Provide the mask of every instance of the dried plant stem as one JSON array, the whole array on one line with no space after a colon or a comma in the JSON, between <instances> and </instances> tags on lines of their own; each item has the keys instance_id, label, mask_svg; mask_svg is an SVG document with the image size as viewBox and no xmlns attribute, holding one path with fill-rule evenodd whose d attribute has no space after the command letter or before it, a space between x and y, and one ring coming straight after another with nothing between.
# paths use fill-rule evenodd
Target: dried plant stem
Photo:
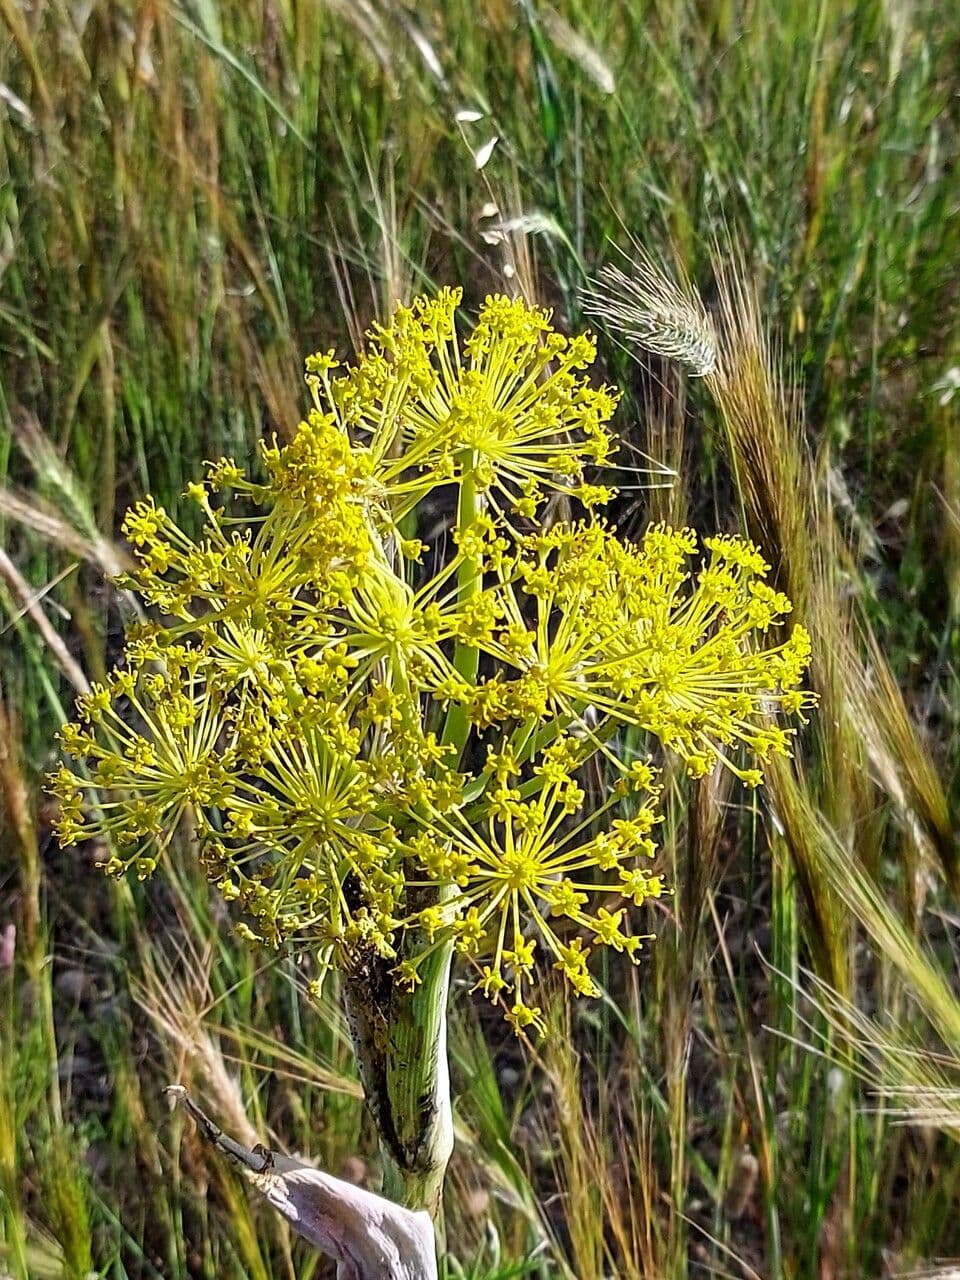
<instances>
[{"instance_id":1,"label":"dried plant stem","mask_svg":"<svg viewBox=\"0 0 960 1280\"><path fill-rule=\"evenodd\" d=\"M21 766L19 752L19 723L12 708L8 710L0 685L0 818L5 819L18 857L20 872L20 900L21 904L18 949L24 960L28 976L32 983L40 984L46 956L46 948L43 933L41 901L42 887L42 869L29 792Z\"/></svg>"},{"instance_id":2,"label":"dried plant stem","mask_svg":"<svg viewBox=\"0 0 960 1280\"><path fill-rule=\"evenodd\" d=\"M89 684L83 671L69 653L64 643L49 621L39 603L39 598L24 580L7 554L0 548L0 578L7 583L20 604L21 614L27 614L34 623L48 649L75 690L80 693L89 692Z\"/></svg>"}]
</instances>

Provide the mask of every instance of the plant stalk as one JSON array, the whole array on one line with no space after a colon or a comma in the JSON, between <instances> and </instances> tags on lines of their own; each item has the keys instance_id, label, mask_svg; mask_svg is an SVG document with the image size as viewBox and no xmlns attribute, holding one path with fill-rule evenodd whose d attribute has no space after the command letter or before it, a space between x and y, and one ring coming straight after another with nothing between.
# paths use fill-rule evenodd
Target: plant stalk
<instances>
[{"instance_id":1,"label":"plant stalk","mask_svg":"<svg viewBox=\"0 0 960 1280\"><path fill-rule=\"evenodd\" d=\"M476 522L480 509L480 497L477 491L474 472L475 458L472 451L467 451L462 461L463 467L458 498L457 527L462 534ZM454 747L456 751L455 767L461 761L470 729L470 723L464 709L455 703L450 703L442 735L443 742ZM480 567L476 560L465 554L457 575L457 599L462 603L482 591L482 576ZM453 661L454 669L470 683L476 682L479 666L479 651L474 645L458 642L455 647Z\"/></svg>"},{"instance_id":2,"label":"plant stalk","mask_svg":"<svg viewBox=\"0 0 960 1280\"><path fill-rule=\"evenodd\" d=\"M368 1104L378 1129L383 1167L383 1195L410 1209L426 1209L434 1221L440 1246L443 1240L442 1195L444 1177L454 1143L447 1054L447 1004L453 948L452 941L436 944L415 928L404 933L399 960L416 958L419 984L410 991L393 976L398 962L374 955L360 958L345 976L344 995L358 1066ZM475 456L468 450L463 457L457 516L458 529L466 532L476 521L481 507L475 481ZM463 708L451 703L441 738L461 761L471 726ZM482 590L482 575L479 561L465 554L457 575L457 596L462 603ZM410 888L407 906L412 914L442 902L457 891L454 885ZM458 643L452 660L457 671L470 683L477 679L479 652L473 645Z\"/></svg>"},{"instance_id":3,"label":"plant stalk","mask_svg":"<svg viewBox=\"0 0 960 1280\"><path fill-rule=\"evenodd\" d=\"M447 1055L447 1002L452 954L452 942L437 947L418 965L422 982L411 992L393 978L395 962L376 957L344 976L345 1003L366 1100L378 1129L384 1173L383 1194L406 1208L428 1210L442 1235L441 1211L443 1180L453 1146L453 1127ZM413 931L403 949L413 955L421 953L427 943Z\"/></svg>"}]
</instances>

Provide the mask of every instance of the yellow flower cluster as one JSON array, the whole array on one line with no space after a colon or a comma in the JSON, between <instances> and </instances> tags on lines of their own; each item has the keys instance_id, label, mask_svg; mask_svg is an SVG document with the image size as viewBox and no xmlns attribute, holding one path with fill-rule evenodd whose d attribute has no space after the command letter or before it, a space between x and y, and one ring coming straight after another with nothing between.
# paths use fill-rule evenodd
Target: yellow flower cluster
<instances>
[{"instance_id":1,"label":"yellow flower cluster","mask_svg":"<svg viewBox=\"0 0 960 1280\"><path fill-rule=\"evenodd\" d=\"M306 369L318 413L329 413L370 460L378 484L399 513L440 484L461 482L467 471L477 490L486 493L491 511L505 508L533 518L545 490L563 490L590 506L607 501L609 489L585 483L584 466L605 464L614 444L607 425L619 398L609 387L593 388L578 372L593 363L597 348L588 334L569 339L552 329L549 311L498 295L487 298L471 336L461 345L456 332L455 315L463 290L446 288L434 298L418 298L411 307L399 307L388 324L374 327L362 359L341 377L330 376L337 366L332 353L309 358Z\"/></svg>"},{"instance_id":2,"label":"yellow flower cluster","mask_svg":"<svg viewBox=\"0 0 960 1280\"><path fill-rule=\"evenodd\" d=\"M315 407L287 446L264 445L256 480L224 458L186 492L199 508L202 531L193 538L149 499L128 512L124 528L138 561L128 583L153 608L154 620L130 631L123 664L78 704L78 722L61 731L67 764L54 777L62 843L98 836L111 848L107 870L150 875L188 809L210 879L243 915L238 930L276 946L297 938L343 966L374 954L392 963L395 980L415 987L424 958L444 945L473 958L483 992L504 1002L517 1030L540 1020L531 992L541 957L561 971L577 994L597 994L587 964L597 945L636 956L641 944L629 908L664 892L652 868L659 787L652 766L629 755L640 730L678 754L695 777L721 763L755 786L766 758L789 753L794 718L812 701L801 685L810 645L803 628L778 633L790 603L765 581L769 568L751 543L728 537L706 538L700 564L695 534L655 525L634 545L588 510L612 491L591 481L589 468L609 460L615 394L581 375L595 354L590 337L566 339L552 330L549 313L514 299L488 298L473 333L461 343L454 322L459 290L419 300L373 331L357 365L337 376L331 354L307 362ZM439 502L456 493L457 522L446 555L409 535L425 497ZM579 498L588 513L581 521L542 527L537 518L551 489ZM595 756L613 781L600 798L589 793L584 771Z\"/></svg>"},{"instance_id":3,"label":"yellow flower cluster","mask_svg":"<svg viewBox=\"0 0 960 1280\"><path fill-rule=\"evenodd\" d=\"M787 754L793 729L775 723L774 712L799 713L811 700L799 687L809 659L809 634L799 625L781 644L762 647L761 638L790 612L790 601L763 581L769 569L752 543L727 536L705 539L710 558L693 578L688 562L698 549L694 531L652 526L637 545L623 543L606 525L593 521L574 525L565 524L518 539L514 555L499 562L500 589L507 625L479 641L499 662L501 670L480 685L458 691L473 719L483 725L524 715L576 718L588 706L617 722L649 731L683 758L691 775L702 776L720 759L750 786L760 785L760 770L739 767L726 750L741 742L761 764L772 754Z\"/></svg>"}]
</instances>

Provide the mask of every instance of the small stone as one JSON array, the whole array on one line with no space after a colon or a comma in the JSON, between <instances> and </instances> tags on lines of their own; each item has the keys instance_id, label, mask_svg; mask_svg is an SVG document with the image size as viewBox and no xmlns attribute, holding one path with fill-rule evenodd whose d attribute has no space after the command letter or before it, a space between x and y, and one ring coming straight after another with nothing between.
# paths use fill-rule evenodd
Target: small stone
<instances>
[{"instance_id":1,"label":"small stone","mask_svg":"<svg viewBox=\"0 0 960 1280\"><path fill-rule=\"evenodd\" d=\"M360 1156L352 1155L345 1158L340 1167L340 1177L345 1181L357 1186L363 1186L366 1182L368 1175L368 1166Z\"/></svg>"},{"instance_id":2,"label":"small stone","mask_svg":"<svg viewBox=\"0 0 960 1280\"><path fill-rule=\"evenodd\" d=\"M485 1188L475 1187L465 1197L462 1208L465 1216L476 1219L486 1218L489 1212L490 1204L490 1194Z\"/></svg>"},{"instance_id":3,"label":"small stone","mask_svg":"<svg viewBox=\"0 0 960 1280\"><path fill-rule=\"evenodd\" d=\"M56 977L54 984L55 989L59 995L74 1003L79 1002L90 981L90 975L81 969L73 967L62 970Z\"/></svg>"}]
</instances>

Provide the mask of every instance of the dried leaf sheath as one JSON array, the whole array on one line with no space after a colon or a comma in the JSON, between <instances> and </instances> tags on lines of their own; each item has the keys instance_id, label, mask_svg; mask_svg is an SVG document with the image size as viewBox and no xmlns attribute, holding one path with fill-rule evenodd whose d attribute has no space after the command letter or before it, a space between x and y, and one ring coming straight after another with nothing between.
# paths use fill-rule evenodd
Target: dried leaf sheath
<instances>
[{"instance_id":1,"label":"dried leaf sheath","mask_svg":"<svg viewBox=\"0 0 960 1280\"><path fill-rule=\"evenodd\" d=\"M437 1272L433 1227L430 1217L425 1211L412 1211L306 1164L262 1147L246 1148L224 1134L179 1085L167 1090L172 1099L186 1108L199 1125L201 1133L222 1154L242 1168L246 1177L298 1234L338 1262L337 1280L436 1280Z\"/></svg>"}]
</instances>

